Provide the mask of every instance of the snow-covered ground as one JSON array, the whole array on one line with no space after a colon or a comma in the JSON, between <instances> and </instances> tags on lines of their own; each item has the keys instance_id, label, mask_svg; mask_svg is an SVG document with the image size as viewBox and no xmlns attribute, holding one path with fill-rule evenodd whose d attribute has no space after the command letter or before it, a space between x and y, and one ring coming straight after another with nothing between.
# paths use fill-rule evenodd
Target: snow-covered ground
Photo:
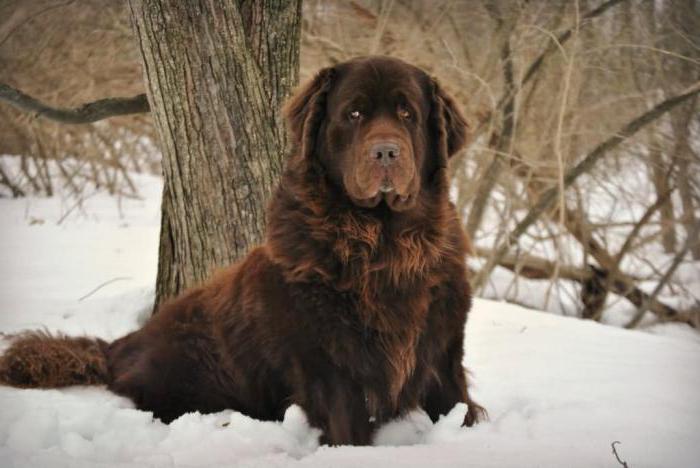
<instances>
[{"instance_id":1,"label":"snow-covered ground","mask_svg":"<svg viewBox=\"0 0 700 468\"><path fill-rule=\"evenodd\" d=\"M187 414L168 426L133 408L130 402L98 388L73 388L62 390L19 390L0 387L0 467L203 466L355 466L590 467L620 467L611 451L611 443L619 440L618 453L632 467L700 467L700 344L697 333L683 327L666 327L661 335L626 330L485 300L477 300L466 333L466 363L472 372L475 398L490 411L491 421L471 429L459 428L466 407L459 406L434 426L421 411L386 426L377 434L374 447L318 447L316 430L309 427L300 408L290 407L283 423L260 422L231 411L212 415ZM118 202L102 193L88 198L78 210L70 200L33 198L18 200L0 199L0 331L6 334L31 327L114 339L137 327L148 314L156 268L159 213L160 181L151 176L134 176L144 199Z\"/></svg>"}]
</instances>

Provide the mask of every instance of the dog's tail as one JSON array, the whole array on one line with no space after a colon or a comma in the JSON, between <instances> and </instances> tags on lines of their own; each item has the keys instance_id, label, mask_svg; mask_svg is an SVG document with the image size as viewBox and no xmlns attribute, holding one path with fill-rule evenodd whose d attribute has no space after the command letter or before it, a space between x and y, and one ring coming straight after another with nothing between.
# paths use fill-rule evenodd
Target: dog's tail
<instances>
[{"instance_id":1,"label":"dog's tail","mask_svg":"<svg viewBox=\"0 0 700 468\"><path fill-rule=\"evenodd\" d=\"M84 337L70 337L39 331L31 331L12 336L10 346L0 357L0 384L25 388L52 388L76 385L100 385L108 382L109 376L106 354L108 343L100 339Z\"/></svg>"}]
</instances>

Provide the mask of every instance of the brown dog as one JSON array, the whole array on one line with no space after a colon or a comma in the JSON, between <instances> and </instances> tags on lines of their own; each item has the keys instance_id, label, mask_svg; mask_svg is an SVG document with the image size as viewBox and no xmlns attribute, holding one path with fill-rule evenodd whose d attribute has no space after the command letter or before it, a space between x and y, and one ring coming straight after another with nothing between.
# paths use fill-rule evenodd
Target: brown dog
<instances>
[{"instance_id":1,"label":"brown dog","mask_svg":"<svg viewBox=\"0 0 700 468\"><path fill-rule=\"evenodd\" d=\"M289 404L296 403L306 411L311 424L323 430L323 441L332 444L369 444L375 426L421 406L434 421L460 401L469 404L464 423L469 426L483 417L485 412L469 398L463 361L464 329L471 298L465 270L466 239L454 208L448 200L447 160L464 144L466 124L450 97L424 71L393 58L370 57L350 61L322 71L290 101L284 111L296 146L268 209L267 241L205 284L189 290L166 304L140 329L110 344L89 338L69 338L30 333L17 337L0 362L0 380L13 386L36 387L106 383L109 389L132 399L138 407L167 422L191 411L212 412L230 408L260 419L280 420Z\"/></svg>"}]
</instances>

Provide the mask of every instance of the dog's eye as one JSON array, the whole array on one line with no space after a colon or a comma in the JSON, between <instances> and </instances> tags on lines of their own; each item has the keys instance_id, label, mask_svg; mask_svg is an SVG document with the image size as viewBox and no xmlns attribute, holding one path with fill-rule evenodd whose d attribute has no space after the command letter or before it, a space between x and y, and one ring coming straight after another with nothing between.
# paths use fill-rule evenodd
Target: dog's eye
<instances>
[{"instance_id":1,"label":"dog's eye","mask_svg":"<svg viewBox=\"0 0 700 468\"><path fill-rule=\"evenodd\" d=\"M401 107L398 110L398 115L400 119L405 120L410 120L412 116L411 112L405 108Z\"/></svg>"},{"instance_id":2,"label":"dog's eye","mask_svg":"<svg viewBox=\"0 0 700 468\"><path fill-rule=\"evenodd\" d=\"M355 110L348 112L348 118L351 120L355 121L360 119L362 115L360 111L356 110Z\"/></svg>"}]
</instances>

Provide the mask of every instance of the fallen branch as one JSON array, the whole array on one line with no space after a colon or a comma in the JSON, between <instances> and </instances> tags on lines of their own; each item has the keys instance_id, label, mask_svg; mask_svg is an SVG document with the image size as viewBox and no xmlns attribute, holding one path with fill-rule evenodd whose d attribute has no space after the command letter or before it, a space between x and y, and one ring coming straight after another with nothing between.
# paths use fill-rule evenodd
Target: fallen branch
<instances>
[{"instance_id":1,"label":"fallen branch","mask_svg":"<svg viewBox=\"0 0 700 468\"><path fill-rule=\"evenodd\" d=\"M697 323L694 319L695 311L679 311L657 300L637 287L635 283L643 279L618 271L614 273L589 264L587 268L568 265L558 265L558 277L584 284L595 279L609 291L626 299L636 307L640 307L644 304L662 320L672 320L682 322L697 327ZM556 268L555 262L527 254L514 255L507 254L499 261L498 265L529 279L551 279ZM493 257L494 251L476 246L474 251L478 256L489 259Z\"/></svg>"},{"instance_id":2,"label":"fallen branch","mask_svg":"<svg viewBox=\"0 0 700 468\"><path fill-rule=\"evenodd\" d=\"M551 278L556 268L555 262L539 257L528 254L506 254L499 262L499 266L506 268L528 279L539 279L543 280ZM558 277L578 282L584 282L590 280L594 274L590 269L566 265L559 265ZM495 253L491 250L477 246L474 250L477 255L483 258L489 258Z\"/></svg>"},{"instance_id":3,"label":"fallen branch","mask_svg":"<svg viewBox=\"0 0 700 468\"><path fill-rule=\"evenodd\" d=\"M149 112L150 108L145 94L140 94L130 98L110 98L102 99L74 108L56 108L49 106L30 96L6 84L0 83L0 100L9 104L20 110L35 113L36 117L41 117L67 124L80 124L91 123L111 117Z\"/></svg>"},{"instance_id":4,"label":"fallen branch","mask_svg":"<svg viewBox=\"0 0 700 468\"><path fill-rule=\"evenodd\" d=\"M102 288L108 285L118 281L129 280L133 278L129 277L116 277L101 284L96 287L88 293L78 299L78 302L81 302L91 296Z\"/></svg>"},{"instance_id":5,"label":"fallen branch","mask_svg":"<svg viewBox=\"0 0 700 468\"><path fill-rule=\"evenodd\" d=\"M475 278L475 289L481 287L495 265L499 263L510 248L528 228L536 222L544 212L550 208L557 199L561 190L568 188L581 175L591 170L600 159L609 151L614 148L648 124L685 101L700 93L700 81L696 83L683 93L665 100L658 104L650 110L631 121L618 132L598 145L565 175L563 185L559 184L546 191L541 195L522 221L517 225L507 238L496 250L494 255Z\"/></svg>"}]
</instances>

